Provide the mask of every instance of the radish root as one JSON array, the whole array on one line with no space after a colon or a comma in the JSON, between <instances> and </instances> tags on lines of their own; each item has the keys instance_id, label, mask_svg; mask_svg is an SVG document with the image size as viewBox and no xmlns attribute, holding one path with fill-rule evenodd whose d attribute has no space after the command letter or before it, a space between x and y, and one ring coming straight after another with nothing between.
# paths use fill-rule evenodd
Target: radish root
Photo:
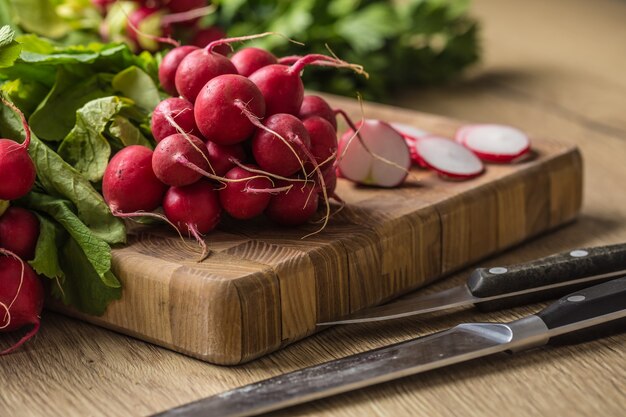
<instances>
[{"instance_id":1,"label":"radish root","mask_svg":"<svg viewBox=\"0 0 626 417\"><path fill-rule=\"evenodd\" d=\"M166 25L185 22L206 16L211 14L216 11L216 5L210 5L208 6L202 7L190 10L183 12L166 15L162 18L162 23Z\"/></svg>"},{"instance_id":2,"label":"radish root","mask_svg":"<svg viewBox=\"0 0 626 417\"><path fill-rule=\"evenodd\" d=\"M202 250L201 255L197 262L202 262L210 255L210 251L203 237L199 232L196 225L190 224L186 224L189 231L197 241L200 246Z\"/></svg>"},{"instance_id":3,"label":"radish root","mask_svg":"<svg viewBox=\"0 0 626 417\"><path fill-rule=\"evenodd\" d=\"M6 319L6 324L2 325L0 328L1 329L8 327L11 323L11 319L10 310L20 294L24 279L25 269L25 265L21 258L14 253L8 250L0 248L0 254L16 259L21 265L21 270L20 281L15 295L7 307L3 302L3 307L7 310L3 318L3 323Z\"/></svg>"},{"instance_id":4,"label":"radish root","mask_svg":"<svg viewBox=\"0 0 626 417\"><path fill-rule=\"evenodd\" d=\"M190 138L188 133L184 131L180 125L175 121L171 114L166 114L165 117L168 122L173 126L198 153L200 153L203 158L207 163L213 175L215 171L211 164L209 159L206 155Z\"/></svg>"}]
</instances>

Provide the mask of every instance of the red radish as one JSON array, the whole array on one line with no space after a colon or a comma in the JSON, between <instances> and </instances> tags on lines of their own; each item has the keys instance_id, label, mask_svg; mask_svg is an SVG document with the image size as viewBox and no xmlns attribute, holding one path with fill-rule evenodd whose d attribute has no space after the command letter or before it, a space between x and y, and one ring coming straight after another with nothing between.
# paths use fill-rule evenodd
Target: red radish
<instances>
[{"instance_id":1,"label":"red radish","mask_svg":"<svg viewBox=\"0 0 626 417\"><path fill-rule=\"evenodd\" d=\"M204 142L192 135L174 134L163 139L156 147L152 157L152 168L157 178L164 183L168 185L178 187L193 184L201 178L202 174L198 172L198 168L204 171L210 170L208 158L208 153Z\"/></svg>"},{"instance_id":2,"label":"red radish","mask_svg":"<svg viewBox=\"0 0 626 417\"><path fill-rule=\"evenodd\" d=\"M132 145L122 149L112 158L106 168L103 178L102 187L103 195L113 214L145 212L149 212L160 206L167 187L156 177L152 167L153 152L144 146Z\"/></svg>"},{"instance_id":3,"label":"red radish","mask_svg":"<svg viewBox=\"0 0 626 417\"><path fill-rule=\"evenodd\" d=\"M175 75L178 67L183 58L193 51L199 49L197 47L189 45L177 47L169 51L163 58L160 64L158 73L160 82L163 89L172 96L177 96L178 94L175 83Z\"/></svg>"},{"instance_id":4,"label":"red radish","mask_svg":"<svg viewBox=\"0 0 626 417\"><path fill-rule=\"evenodd\" d=\"M251 219L261 214L267 207L270 201L271 193L276 191L272 189L272 182L266 177L260 177L241 167L233 167L224 177L230 180L237 180L227 182L225 187L219 190L219 197L221 205L226 212L233 217L239 219ZM257 167L251 165L251 168L256 169Z\"/></svg>"},{"instance_id":5,"label":"red radish","mask_svg":"<svg viewBox=\"0 0 626 417\"><path fill-rule=\"evenodd\" d=\"M284 191L272 197L265 213L269 219L278 224L288 226L294 226L306 223L316 212L319 204L319 196L315 189L315 185L311 183L306 183L303 185L297 184L287 191ZM287 182L279 182L278 186L286 186Z\"/></svg>"},{"instance_id":6,"label":"red radish","mask_svg":"<svg viewBox=\"0 0 626 417\"><path fill-rule=\"evenodd\" d=\"M468 149L457 143L448 139L435 136L425 136L416 142L415 148L420 158L426 166L436 171L442 176L457 179L469 179L480 175L484 170L484 166L478 157Z\"/></svg>"},{"instance_id":7,"label":"red radish","mask_svg":"<svg viewBox=\"0 0 626 417\"><path fill-rule=\"evenodd\" d=\"M236 42L255 39L273 34L269 32L261 34L231 38L220 39L210 42L204 49L192 52L185 57L181 62L175 76L175 83L177 91L184 97L194 103L197 96L204 86L212 79L220 75L229 74L237 74L237 70L230 60L224 56L216 52L215 49L221 46Z\"/></svg>"},{"instance_id":8,"label":"red radish","mask_svg":"<svg viewBox=\"0 0 626 417\"><path fill-rule=\"evenodd\" d=\"M287 114L275 114L266 119L263 124L267 130L258 129L252 140L252 152L255 160L262 169L270 173L286 177L296 173L300 170L307 159L307 152L311 144L309 135L303 123L297 117Z\"/></svg>"},{"instance_id":9,"label":"red radish","mask_svg":"<svg viewBox=\"0 0 626 417\"><path fill-rule=\"evenodd\" d=\"M337 156L337 135L335 130L331 124L325 119L318 116L311 116L304 120L303 124L310 136L311 148L311 153L319 165L329 164L332 165ZM304 167L310 169L311 169L310 162Z\"/></svg>"},{"instance_id":10,"label":"red radish","mask_svg":"<svg viewBox=\"0 0 626 417\"><path fill-rule=\"evenodd\" d=\"M208 46L211 42L222 39L226 38L226 34L223 30L216 26L212 26L207 28L198 30L192 38L190 42L193 45L199 47L204 47ZM226 56L228 56L231 51L230 47L227 45L221 45L214 48L214 51L219 54Z\"/></svg>"},{"instance_id":11,"label":"red radish","mask_svg":"<svg viewBox=\"0 0 626 417\"><path fill-rule=\"evenodd\" d=\"M298 117L302 120L312 116L318 116L327 120L333 127L336 132L337 128L337 122L335 113L327 102L321 97L313 95L305 95L299 111Z\"/></svg>"},{"instance_id":12,"label":"red radish","mask_svg":"<svg viewBox=\"0 0 626 417\"><path fill-rule=\"evenodd\" d=\"M208 153L208 158L216 176L222 176L235 166L234 161L242 162L245 160L246 156L244 149L240 144L232 145L219 145L211 141L207 141L206 145Z\"/></svg>"},{"instance_id":13,"label":"red radish","mask_svg":"<svg viewBox=\"0 0 626 417\"><path fill-rule=\"evenodd\" d=\"M335 165L331 165L322 171L327 196L340 200L335 193L336 188L337 184L337 177ZM321 188L321 184L317 184L320 194L324 194Z\"/></svg>"},{"instance_id":14,"label":"red radish","mask_svg":"<svg viewBox=\"0 0 626 417\"><path fill-rule=\"evenodd\" d=\"M164 2L166 7L173 13L181 13L188 12L195 9L199 9L208 5L208 0L169 0Z\"/></svg>"},{"instance_id":15,"label":"red radish","mask_svg":"<svg viewBox=\"0 0 626 417\"><path fill-rule=\"evenodd\" d=\"M202 260L208 252L206 244L200 235L207 233L215 228L219 222L221 215L221 209L217 193L210 182L206 180L201 180L193 184L181 187L171 187L167 192L163 201L163 207L165 215L169 221L180 228L181 227L196 238L202 248Z\"/></svg>"},{"instance_id":16,"label":"red radish","mask_svg":"<svg viewBox=\"0 0 626 417\"><path fill-rule=\"evenodd\" d=\"M237 74L237 70L228 58L218 53L205 48L193 51L183 58L179 65L175 75L175 82L176 90L184 97L194 103L197 96L207 82L220 75L227 74Z\"/></svg>"},{"instance_id":17,"label":"red radish","mask_svg":"<svg viewBox=\"0 0 626 417\"><path fill-rule=\"evenodd\" d=\"M13 252L21 258L27 260L32 260L35 256L35 251L40 231L39 219L30 211L19 207L10 206L0 218L0 247Z\"/></svg>"},{"instance_id":18,"label":"red radish","mask_svg":"<svg viewBox=\"0 0 626 417\"><path fill-rule=\"evenodd\" d=\"M253 134L257 120L265 115L265 102L262 94L256 86L247 78L240 75L229 74L216 77L209 81L198 94L194 108L196 124L203 135L209 140L221 145L231 145L244 141Z\"/></svg>"},{"instance_id":19,"label":"red radish","mask_svg":"<svg viewBox=\"0 0 626 417\"><path fill-rule=\"evenodd\" d=\"M360 139L351 128L341 138L339 142L339 159L338 168L342 177L358 183L383 187L393 187L401 184L405 179L411 164L411 160L409 148L401 135L387 123L379 120L368 119L363 121L360 125L359 131Z\"/></svg>"},{"instance_id":20,"label":"red radish","mask_svg":"<svg viewBox=\"0 0 626 417\"><path fill-rule=\"evenodd\" d=\"M359 73L363 73L362 68L356 65L350 64L335 58L317 54L311 54L303 57L290 66L278 64L265 66L254 72L249 78L259 87L266 101L267 111L268 115L283 113L298 115L303 101L304 93L304 87L300 76L305 67L309 65L320 65L321 61L325 66L328 65L336 67L346 67L354 70Z\"/></svg>"},{"instance_id":21,"label":"red radish","mask_svg":"<svg viewBox=\"0 0 626 417\"><path fill-rule=\"evenodd\" d=\"M34 184L36 177L36 170L33 162L29 155L28 151L31 135L29 127L23 114L16 106L4 99L0 100L14 111L20 116L25 133L25 139L22 144L9 139L0 139L0 200L13 200L22 197L30 191Z\"/></svg>"},{"instance_id":22,"label":"red radish","mask_svg":"<svg viewBox=\"0 0 626 417\"><path fill-rule=\"evenodd\" d=\"M509 126L490 124L482 125L470 125L460 128L455 135L457 141L472 151L481 159L485 161L503 163L510 162L526 154L530 151L530 141L527 135L519 130Z\"/></svg>"},{"instance_id":23,"label":"red radish","mask_svg":"<svg viewBox=\"0 0 626 417\"><path fill-rule=\"evenodd\" d=\"M179 128L186 133L196 136L200 136L200 133L196 125L194 115L194 108L192 103L183 98L172 97L164 100L159 103L152 114L151 123L151 130L156 141L159 142L166 137L176 133L180 133Z\"/></svg>"},{"instance_id":24,"label":"red radish","mask_svg":"<svg viewBox=\"0 0 626 417\"><path fill-rule=\"evenodd\" d=\"M171 27L161 21L166 11L155 7L150 7L142 6L129 13L126 31L130 39L143 49L154 50L158 48L158 41L167 36L171 33Z\"/></svg>"},{"instance_id":25,"label":"red radish","mask_svg":"<svg viewBox=\"0 0 626 417\"><path fill-rule=\"evenodd\" d=\"M244 48L235 53L231 58L232 63L236 68L239 74L243 76L248 77L257 70L268 65L277 64L278 62L277 58L270 52L261 48L247 47L249 48Z\"/></svg>"},{"instance_id":26,"label":"red radish","mask_svg":"<svg viewBox=\"0 0 626 417\"><path fill-rule=\"evenodd\" d=\"M33 326L16 344L1 352L0 355L4 355L14 351L30 339L38 332L40 325L40 319L44 298L44 291L41 283L35 273L29 265L25 263L16 255L7 250L0 249L0 332L9 332L17 330L27 325Z\"/></svg>"}]
</instances>

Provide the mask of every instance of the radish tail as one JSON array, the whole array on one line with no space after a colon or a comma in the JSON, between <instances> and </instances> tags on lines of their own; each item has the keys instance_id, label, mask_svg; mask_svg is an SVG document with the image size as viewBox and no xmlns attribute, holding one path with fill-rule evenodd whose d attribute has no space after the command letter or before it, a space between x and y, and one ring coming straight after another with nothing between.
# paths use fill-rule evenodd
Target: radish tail
<instances>
[{"instance_id":1,"label":"radish tail","mask_svg":"<svg viewBox=\"0 0 626 417\"><path fill-rule=\"evenodd\" d=\"M9 348L1 352L0 351L0 356L12 353L13 352L20 347L26 342L36 335L39 330L40 326L40 321L38 317L37 320L34 324L33 328L28 332L15 344Z\"/></svg>"}]
</instances>

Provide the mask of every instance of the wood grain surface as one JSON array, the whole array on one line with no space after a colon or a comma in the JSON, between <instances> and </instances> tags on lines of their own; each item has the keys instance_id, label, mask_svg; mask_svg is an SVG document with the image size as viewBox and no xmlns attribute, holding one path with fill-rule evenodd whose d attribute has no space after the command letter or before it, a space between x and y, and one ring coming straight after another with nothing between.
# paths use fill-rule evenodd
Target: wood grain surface
<instances>
[{"instance_id":1,"label":"wood grain surface","mask_svg":"<svg viewBox=\"0 0 626 417\"><path fill-rule=\"evenodd\" d=\"M317 331L316 323L335 320L346 314L389 300L529 238L572 221L579 212L582 201L582 161L577 147L543 139L532 139L534 157L516 164L488 165L483 176L467 181L447 181L426 170L414 169L402 187L391 189L360 187L340 178L336 192L346 203L344 208L333 215L324 230L311 236L321 225L315 223L296 228L277 227L263 218L253 222L226 221L205 239L212 254L202 262L197 262L199 249L193 240L185 242L167 228L141 229L133 234L127 246L113 250L113 269L124 287L123 298L111 303L103 317L83 315L57 305L57 310L212 363L229 365L244 363L298 340ZM443 117L367 103L363 111L388 121L409 123L434 134L450 138L462 123ZM357 101L330 97L331 104L358 118L360 107Z\"/></svg>"},{"instance_id":2,"label":"wood grain surface","mask_svg":"<svg viewBox=\"0 0 626 417\"><path fill-rule=\"evenodd\" d=\"M480 263L485 266L520 262L575 247L626 241L626 128L625 27L626 3L616 0L491 1L474 0L474 13L483 20L485 61L470 78L454 86L414 92L399 98L398 105L466 120L509 123L543 137L558 137L581 148L585 164L585 195L582 214L576 223ZM19 353L0 359L0 416L100 416L145 415L270 376L436 331L463 321L510 320L538 310L543 305L533 305L500 312L483 313L473 310L459 310L450 315L437 314L387 323L330 329L245 365L233 367L214 366L98 327L49 312L44 316L41 333ZM516 355L495 356L275 413L279 416L495 416L623 416L626 405L626 333L576 346L541 349ZM467 269L422 291L426 292L445 288L466 279ZM3 344L13 340L2 335Z\"/></svg>"}]
</instances>

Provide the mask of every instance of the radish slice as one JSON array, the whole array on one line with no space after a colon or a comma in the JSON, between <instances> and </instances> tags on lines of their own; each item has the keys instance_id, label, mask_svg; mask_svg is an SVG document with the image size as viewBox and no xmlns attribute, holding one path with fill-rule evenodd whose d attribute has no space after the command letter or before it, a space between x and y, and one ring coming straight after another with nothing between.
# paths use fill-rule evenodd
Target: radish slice
<instances>
[{"instance_id":1,"label":"radish slice","mask_svg":"<svg viewBox=\"0 0 626 417\"><path fill-rule=\"evenodd\" d=\"M503 163L512 161L524 155L530 151L530 141L527 135L515 128L509 126L490 124L483 125L470 125L460 128L455 135L457 141L475 153L480 158L485 161Z\"/></svg>"},{"instance_id":2,"label":"radish slice","mask_svg":"<svg viewBox=\"0 0 626 417\"><path fill-rule=\"evenodd\" d=\"M426 166L419 156L415 149L415 144L421 137L429 135L427 131L420 129L414 127L406 124L400 123L389 123L393 128L400 133L405 140L409 148L411 155L412 161L421 166L426 168Z\"/></svg>"},{"instance_id":3,"label":"radish slice","mask_svg":"<svg viewBox=\"0 0 626 417\"><path fill-rule=\"evenodd\" d=\"M357 183L385 187L393 187L401 184L407 176L411 163L410 150L403 137L387 123L377 120L365 120L361 125L359 133L367 149L362 144L358 137L354 137L354 131L348 130L339 141L339 157L338 170L341 176Z\"/></svg>"},{"instance_id":4,"label":"radish slice","mask_svg":"<svg viewBox=\"0 0 626 417\"><path fill-rule=\"evenodd\" d=\"M389 124L397 131L407 140L414 142L420 138L430 134L426 131L418 128L413 127L413 126L401 123L394 123Z\"/></svg>"},{"instance_id":5,"label":"radish slice","mask_svg":"<svg viewBox=\"0 0 626 417\"><path fill-rule=\"evenodd\" d=\"M469 179L480 175L484 170L484 166L481 161L473 152L456 142L445 138L434 136L425 136L415 143L415 148L423 163L443 176L458 179Z\"/></svg>"}]
</instances>

